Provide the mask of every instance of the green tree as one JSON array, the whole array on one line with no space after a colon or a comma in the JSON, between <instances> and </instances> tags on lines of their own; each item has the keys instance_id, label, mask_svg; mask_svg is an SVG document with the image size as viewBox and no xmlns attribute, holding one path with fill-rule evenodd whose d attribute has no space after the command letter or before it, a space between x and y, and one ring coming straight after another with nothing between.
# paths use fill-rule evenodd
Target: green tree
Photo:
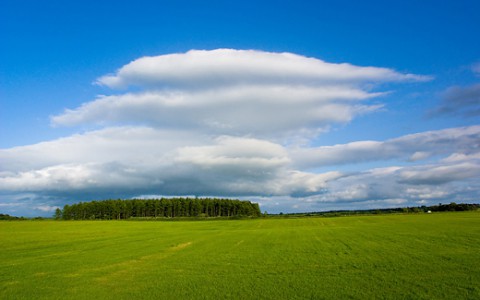
<instances>
[{"instance_id":1,"label":"green tree","mask_svg":"<svg viewBox=\"0 0 480 300\"><path fill-rule=\"evenodd\" d=\"M55 220L59 220L62 219L62 210L60 208L56 208L54 216Z\"/></svg>"}]
</instances>

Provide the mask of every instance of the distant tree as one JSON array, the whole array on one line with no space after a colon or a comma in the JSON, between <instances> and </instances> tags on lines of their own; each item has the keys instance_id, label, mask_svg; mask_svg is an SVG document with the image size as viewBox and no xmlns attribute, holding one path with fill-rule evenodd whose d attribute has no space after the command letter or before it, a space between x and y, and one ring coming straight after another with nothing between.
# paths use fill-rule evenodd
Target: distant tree
<instances>
[{"instance_id":1,"label":"distant tree","mask_svg":"<svg viewBox=\"0 0 480 300\"><path fill-rule=\"evenodd\" d=\"M62 210L60 208L56 208L54 215L55 220L59 220L62 219Z\"/></svg>"}]
</instances>

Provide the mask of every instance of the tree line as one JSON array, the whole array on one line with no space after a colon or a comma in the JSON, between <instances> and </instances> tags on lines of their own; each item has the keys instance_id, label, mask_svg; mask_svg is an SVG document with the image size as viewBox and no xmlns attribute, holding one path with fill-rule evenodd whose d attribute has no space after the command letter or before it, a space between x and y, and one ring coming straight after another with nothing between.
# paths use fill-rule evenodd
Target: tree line
<instances>
[{"instance_id":1,"label":"tree line","mask_svg":"<svg viewBox=\"0 0 480 300\"><path fill-rule=\"evenodd\" d=\"M452 202L448 204L444 204L440 203L437 205L426 207L427 210L440 212L443 211L468 211L479 210L480 208L480 204L474 204L462 203L458 204L454 202Z\"/></svg>"},{"instance_id":2,"label":"tree line","mask_svg":"<svg viewBox=\"0 0 480 300\"><path fill-rule=\"evenodd\" d=\"M135 218L168 218L191 217L257 217L261 215L259 204L246 201L228 199L208 198L162 198L160 199L106 200L100 201L82 202L70 205L65 205L63 209L57 209L55 213L55 219L72 220L86 220L93 219L115 220Z\"/></svg>"},{"instance_id":3,"label":"tree line","mask_svg":"<svg viewBox=\"0 0 480 300\"><path fill-rule=\"evenodd\" d=\"M292 216L296 217L309 216L316 216L333 217L351 215L383 214L400 213L419 213L436 212L459 211L476 211L480 210L480 204L460 203L460 204L453 202L447 204L438 203L438 205L428 206L409 207L387 208L377 209L355 210L335 210L318 212L296 213L281 213L274 216L280 216L287 217Z\"/></svg>"},{"instance_id":4,"label":"tree line","mask_svg":"<svg viewBox=\"0 0 480 300\"><path fill-rule=\"evenodd\" d=\"M11 216L8 214L1 214L0 212L0 220L26 220L26 218L22 217Z\"/></svg>"}]
</instances>

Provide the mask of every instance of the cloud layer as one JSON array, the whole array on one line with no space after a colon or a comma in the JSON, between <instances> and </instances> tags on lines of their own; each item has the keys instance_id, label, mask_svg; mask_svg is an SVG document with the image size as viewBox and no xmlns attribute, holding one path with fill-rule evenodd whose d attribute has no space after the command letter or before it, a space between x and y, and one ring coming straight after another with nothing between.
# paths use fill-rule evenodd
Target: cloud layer
<instances>
[{"instance_id":1,"label":"cloud layer","mask_svg":"<svg viewBox=\"0 0 480 300\"><path fill-rule=\"evenodd\" d=\"M452 128L448 129L418 133L384 141L359 141L346 144L313 148L300 148L293 151L292 155L299 168L312 168L377 161L382 161L394 159L413 162L420 161L431 158L459 153L469 155L480 150L480 126L472 126L470 127Z\"/></svg>"},{"instance_id":2,"label":"cloud layer","mask_svg":"<svg viewBox=\"0 0 480 300\"><path fill-rule=\"evenodd\" d=\"M52 117L52 123L57 126L73 126L83 124L114 125L123 124L139 124L163 128L180 128L220 135L247 135L265 138L286 138L307 133L313 137L331 124L346 123L359 115L377 110L383 105L367 101L386 93L370 91L373 86L387 82L422 81L431 79L427 76L399 73L390 69L373 67L361 67L348 64L335 64L289 53L273 53L257 51L219 49L210 51L190 51L186 53L140 58L119 69L116 74L100 77L98 83L117 89L126 89L123 94L100 97L77 108L67 110L63 113ZM135 92L128 92L129 87L141 88Z\"/></svg>"},{"instance_id":3,"label":"cloud layer","mask_svg":"<svg viewBox=\"0 0 480 300\"><path fill-rule=\"evenodd\" d=\"M333 146L338 152L329 147L303 148L283 146L273 142L253 138L222 136L209 139L183 135L175 138L158 129L143 127L123 127L109 128L35 145L8 149L0 151L0 160L7 163L2 165L0 188L3 192L45 196L70 197L81 199L86 196L101 198L119 195L130 196L149 194L166 195L217 195L237 197L262 197L266 209L273 199L285 199L283 210L296 204L298 208L314 210L325 203L370 203L374 205L392 206L397 201L410 204L425 201L449 201L465 194L478 195L478 179L480 175L480 126L475 126L420 133L382 142L366 141ZM397 166L367 169L363 171L319 172L318 168L325 166L367 161L397 161ZM190 146L182 139L188 138ZM128 139L132 135L136 136L134 140ZM161 138L168 138L168 144ZM316 167L316 172L308 171ZM416 147L419 140L423 142Z\"/></svg>"},{"instance_id":4,"label":"cloud layer","mask_svg":"<svg viewBox=\"0 0 480 300\"><path fill-rule=\"evenodd\" d=\"M114 88L124 88L131 85L153 88L175 88L186 89L221 87L236 85L306 85L317 86L337 84L349 84L370 82L407 81L411 80L416 81L430 80L430 77L411 74L402 74L386 68L370 67L360 67L344 63L340 64L328 63L315 58L310 58L290 53L275 53L251 50L217 49L218 50L205 51L193 50L186 53L165 55L140 58L119 69L116 74L104 76L99 79L98 83Z\"/></svg>"},{"instance_id":5,"label":"cloud layer","mask_svg":"<svg viewBox=\"0 0 480 300\"><path fill-rule=\"evenodd\" d=\"M37 144L0 150L0 207L10 207L12 211L25 204L46 211L70 201L146 195L191 195L244 197L259 201L264 209L271 211L301 211L339 208L380 207L450 200L457 196L465 199L479 195L480 160L480 126L453 128L417 133L383 141L357 141L352 143L317 147L312 141L334 124L346 124L359 115L373 112L382 107L381 99L390 92L382 89L382 84L431 80L428 76L400 73L390 69L329 63L316 59L288 53L219 49L140 58L122 67L116 73L98 78L98 83L116 90L115 94L100 97L52 117L51 121L54 126L94 125L95 130ZM348 171L350 164L363 164L363 171ZM381 162L383 167L372 167ZM334 169L342 165L342 171Z\"/></svg>"}]
</instances>

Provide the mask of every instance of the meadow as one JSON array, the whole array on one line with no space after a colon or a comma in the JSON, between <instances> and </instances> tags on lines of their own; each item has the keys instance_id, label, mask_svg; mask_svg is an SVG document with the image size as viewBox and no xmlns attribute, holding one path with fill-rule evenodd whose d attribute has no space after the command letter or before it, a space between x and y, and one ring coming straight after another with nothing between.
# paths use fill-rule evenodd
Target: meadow
<instances>
[{"instance_id":1,"label":"meadow","mask_svg":"<svg viewBox=\"0 0 480 300\"><path fill-rule=\"evenodd\" d=\"M266 218L239 220L172 221L0 221L0 299L377 299L480 299L480 212L451 213L377 215L371 216L288 218Z\"/></svg>"}]
</instances>

